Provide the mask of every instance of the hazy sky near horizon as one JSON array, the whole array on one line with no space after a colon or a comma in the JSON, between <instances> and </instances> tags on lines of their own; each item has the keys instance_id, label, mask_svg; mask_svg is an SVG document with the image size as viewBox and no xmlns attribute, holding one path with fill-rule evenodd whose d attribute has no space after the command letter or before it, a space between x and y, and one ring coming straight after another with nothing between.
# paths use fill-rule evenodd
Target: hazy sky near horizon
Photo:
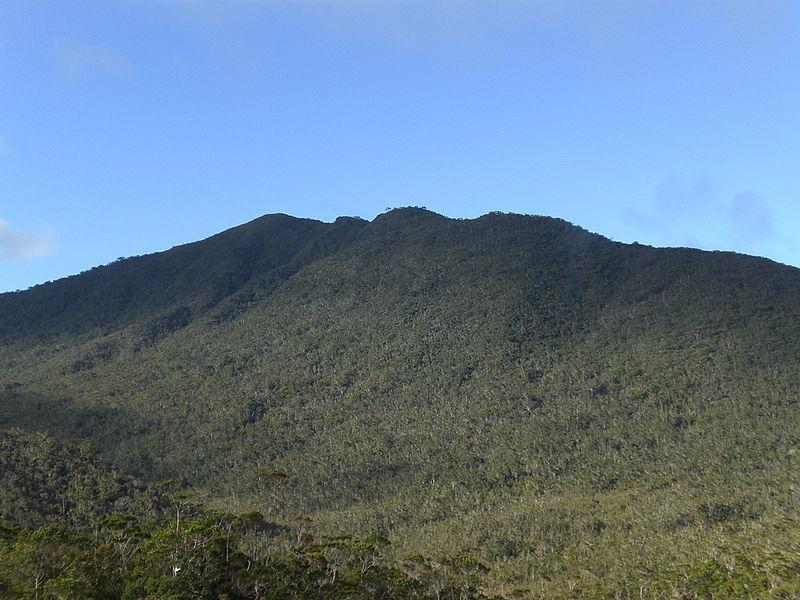
<instances>
[{"instance_id":1,"label":"hazy sky near horizon","mask_svg":"<svg viewBox=\"0 0 800 600\"><path fill-rule=\"evenodd\" d=\"M51 2L8 0L0 4L0 291L23 288L126 256L156 251L204 237L266 213L279 212L327 220L346 214L372 218L389 206L420 205L453 217L473 217L494 210L557 216L620 241L741 251L800 266L800 7L800 2L288 2Z\"/></svg>"}]
</instances>

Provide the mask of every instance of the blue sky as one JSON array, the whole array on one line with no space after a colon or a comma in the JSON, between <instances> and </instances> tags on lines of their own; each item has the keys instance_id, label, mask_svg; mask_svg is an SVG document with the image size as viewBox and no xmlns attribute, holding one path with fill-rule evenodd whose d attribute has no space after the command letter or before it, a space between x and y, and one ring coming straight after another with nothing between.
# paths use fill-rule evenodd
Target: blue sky
<instances>
[{"instance_id":1,"label":"blue sky","mask_svg":"<svg viewBox=\"0 0 800 600\"><path fill-rule=\"evenodd\" d=\"M8 0L0 4L0 291L17 289L77 272L119 257L151 252L202 238L265 213L280 212L328 220L344 214L372 218L390 206L421 205L453 217L472 217L494 210L558 216L620 241L737 250L800 266L800 2L550 2L290 2L51 2Z\"/></svg>"}]
</instances>

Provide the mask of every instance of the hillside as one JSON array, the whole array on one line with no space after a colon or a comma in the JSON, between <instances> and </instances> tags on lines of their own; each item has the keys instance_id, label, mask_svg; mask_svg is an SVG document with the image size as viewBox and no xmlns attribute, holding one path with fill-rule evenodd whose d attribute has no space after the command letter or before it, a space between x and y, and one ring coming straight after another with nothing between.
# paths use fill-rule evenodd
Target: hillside
<instances>
[{"instance_id":1,"label":"hillside","mask_svg":"<svg viewBox=\"0 0 800 600\"><path fill-rule=\"evenodd\" d=\"M479 591L476 573L486 568L467 556L438 561L421 557L398 566L388 562L384 552L390 542L377 534L358 539L349 534L314 539L301 522L289 527L269 522L258 512L238 514L210 509L195 502L177 481L146 486L96 458L88 442L76 448L40 433L12 430L0 433L0 598L106 600L144 598L200 600L233 599L372 598L457 600L461 598L490 599Z\"/></svg>"},{"instance_id":2,"label":"hillside","mask_svg":"<svg viewBox=\"0 0 800 600\"><path fill-rule=\"evenodd\" d=\"M800 541L797 510L800 481L800 270L749 256L618 244L557 219L493 213L474 220L456 220L410 207L391 211L370 222L342 217L332 224L274 214L168 252L122 260L73 277L0 297L0 426L46 433L73 444L90 439L99 456L140 480L184 479L202 501L224 510L261 511L272 521L289 523L301 516L317 534L378 532L392 540L391 557L472 555L490 566L483 585L495 592L561 597L646 593L653 597L672 588L700 596L697 572L739 551L739 567L723 570L715 598L749 585L786 590L795 574L781 557Z\"/></svg>"}]
</instances>

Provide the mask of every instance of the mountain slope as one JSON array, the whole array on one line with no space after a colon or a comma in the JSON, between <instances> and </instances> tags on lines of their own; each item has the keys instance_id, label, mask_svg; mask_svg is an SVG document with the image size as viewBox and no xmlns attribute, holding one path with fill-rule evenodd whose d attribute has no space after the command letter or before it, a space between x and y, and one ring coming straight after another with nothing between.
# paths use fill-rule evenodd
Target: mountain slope
<instances>
[{"instance_id":1,"label":"mountain slope","mask_svg":"<svg viewBox=\"0 0 800 600\"><path fill-rule=\"evenodd\" d=\"M399 209L368 222L344 219L331 224L272 216L168 253L124 261L69 279L0 298L5 343L0 351L0 423L77 439L90 437L102 455L143 478L184 477L211 502L289 519L300 509L321 529L390 532L397 555L470 553L497 565L491 577L497 589L533 589L540 578L547 578L547 596L570 595L569 581L598 582L607 593L631 584L631 575L708 556L716 546L736 540L766 543L771 528L796 518L800 429L800 270L742 255L618 244L553 218L492 214L473 220L453 220L419 209ZM96 309L107 293L116 299L106 311Z\"/></svg>"},{"instance_id":2,"label":"mountain slope","mask_svg":"<svg viewBox=\"0 0 800 600\"><path fill-rule=\"evenodd\" d=\"M77 332L119 326L141 318L152 318L169 309L178 309L178 324L190 320L194 314L206 311L242 288L255 276L261 280L262 287L276 286L306 264L336 250L342 244L346 244L366 222L357 219L342 218L331 224L278 214L265 216L197 243L182 245L165 252L119 260L109 265L92 269L84 273L15 293L0 294L0 336L9 337L13 334L28 336L39 333Z\"/></svg>"}]
</instances>

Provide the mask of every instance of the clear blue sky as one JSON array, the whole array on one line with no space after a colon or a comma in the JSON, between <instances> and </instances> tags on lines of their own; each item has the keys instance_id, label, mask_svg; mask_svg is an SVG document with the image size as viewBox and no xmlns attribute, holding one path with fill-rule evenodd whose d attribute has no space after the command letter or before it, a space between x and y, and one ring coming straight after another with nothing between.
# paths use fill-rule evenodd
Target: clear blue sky
<instances>
[{"instance_id":1,"label":"clear blue sky","mask_svg":"<svg viewBox=\"0 0 800 600\"><path fill-rule=\"evenodd\" d=\"M620 241L737 250L800 266L800 2L586 2L308 3L85 2L6 0L0 4L0 291L22 288L128 255L141 254L196 240L266 213L279 212L328 220L344 214L372 218L389 206L422 205L450 216L471 217L495 210L558 216Z\"/></svg>"}]
</instances>

